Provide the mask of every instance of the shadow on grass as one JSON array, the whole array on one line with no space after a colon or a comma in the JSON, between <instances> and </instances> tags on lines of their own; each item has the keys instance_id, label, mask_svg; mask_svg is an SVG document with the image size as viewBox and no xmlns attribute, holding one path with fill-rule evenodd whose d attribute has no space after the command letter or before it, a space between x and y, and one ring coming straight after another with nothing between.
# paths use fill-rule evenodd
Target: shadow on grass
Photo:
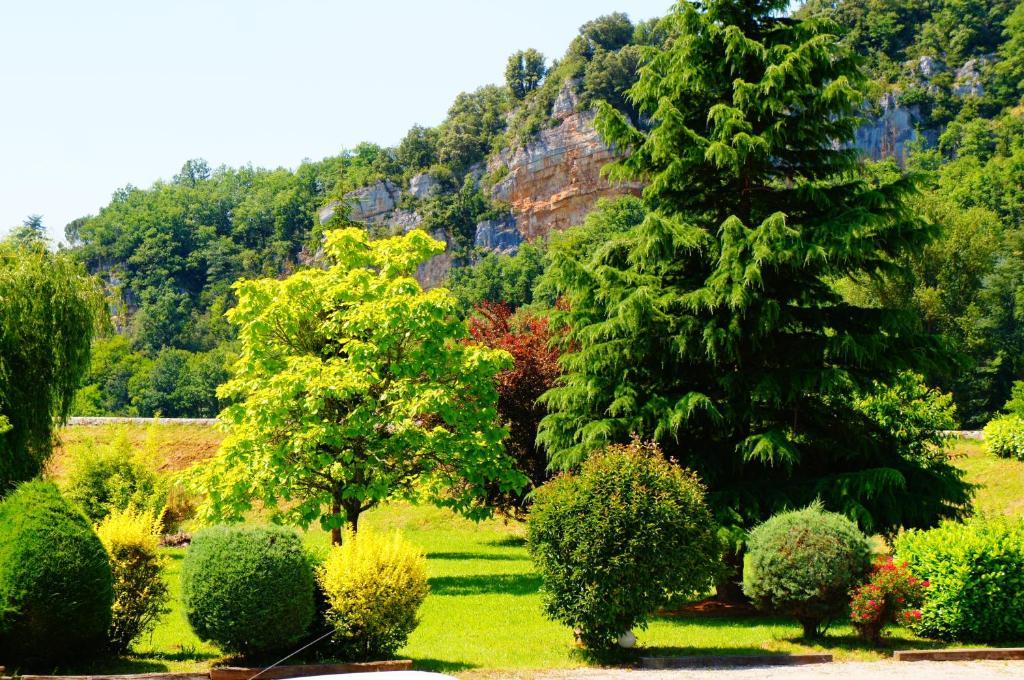
<instances>
[{"instance_id":1,"label":"shadow on grass","mask_svg":"<svg viewBox=\"0 0 1024 680\"><path fill-rule=\"evenodd\" d=\"M418 670L445 673L456 673L461 671L465 671L477 668L476 665L459 662L455 662L438 659L428 658L413 659L413 669Z\"/></svg>"},{"instance_id":2,"label":"shadow on grass","mask_svg":"<svg viewBox=\"0 0 1024 680\"><path fill-rule=\"evenodd\" d=\"M804 638L795 629L792 635L775 637L773 641L791 644L799 648L792 651L770 650L758 646L742 645L650 646L638 650L642 656L693 656L748 655L768 656L798 653L844 651L886 654L898 649L931 649L945 647L949 645L940 641L884 635L880 644L874 646L847 629L842 632L827 632L819 638ZM698 626L703 629L718 629L724 638L733 632L768 626L787 626L796 627L795 621L783 618L759 616L722 616L706 617L685 614L657 618L661 623L673 626Z\"/></svg>"},{"instance_id":3,"label":"shadow on grass","mask_svg":"<svg viewBox=\"0 0 1024 680\"><path fill-rule=\"evenodd\" d=\"M427 554L427 560L447 560L464 561L469 560L492 561L530 561L526 556L522 556L502 554L467 552L432 552Z\"/></svg>"},{"instance_id":4,"label":"shadow on grass","mask_svg":"<svg viewBox=\"0 0 1024 680\"><path fill-rule=\"evenodd\" d=\"M6 674L18 673L23 674L31 673L52 675L131 674L168 672L169 668L166 663L149 658L115 657L117 658L95 658L56 666L51 663L40 661L35 662L29 661L20 667L11 664L7 664Z\"/></svg>"},{"instance_id":5,"label":"shadow on grass","mask_svg":"<svg viewBox=\"0 0 1024 680\"><path fill-rule=\"evenodd\" d=\"M517 536L508 536L500 539L493 539L485 542L486 545L500 547L523 547L527 543L526 538Z\"/></svg>"},{"instance_id":6,"label":"shadow on grass","mask_svg":"<svg viewBox=\"0 0 1024 680\"><path fill-rule=\"evenodd\" d=\"M447 595L454 596L494 594L515 595L531 595L537 593L541 585L541 576L533 574L489 574L485 575L433 577L429 579L431 593L435 595Z\"/></svg>"}]
</instances>

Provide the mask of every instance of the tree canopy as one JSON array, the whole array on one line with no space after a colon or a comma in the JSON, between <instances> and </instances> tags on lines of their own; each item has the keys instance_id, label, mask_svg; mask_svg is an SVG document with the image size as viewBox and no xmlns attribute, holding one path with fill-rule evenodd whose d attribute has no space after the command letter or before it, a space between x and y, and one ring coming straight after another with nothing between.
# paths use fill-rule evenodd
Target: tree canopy
<instances>
[{"instance_id":1,"label":"tree canopy","mask_svg":"<svg viewBox=\"0 0 1024 680\"><path fill-rule=\"evenodd\" d=\"M574 467L593 450L636 434L660 442L669 456L696 470L707 483L722 524L748 527L778 510L820 499L875 532L929 524L962 511L970 496L958 472L939 455L920 457L859 406L859 398L898 380L903 370L932 366L946 359L940 338L924 331L908 309L854 304L835 290L835 281L897 274L906 256L918 253L935 237L933 227L915 215L909 202L918 181L913 175L888 177L862 170L856 150L837 146L836 140L851 140L864 104L865 77L834 23L819 17L799 22L782 16L785 0L710 0L699 5L680 3L664 21L667 46L651 51L629 96L651 126L639 129L612 106L603 105L598 124L606 140L632 153L609 169L611 179L643 180L646 216L640 225L590 252L564 252L550 264L545 281L568 305L554 315L556 328L564 328L561 384L543 397L551 413L542 421L540 438L558 467ZM939 500L925 508L916 502L921 496Z\"/></svg>"},{"instance_id":2,"label":"tree canopy","mask_svg":"<svg viewBox=\"0 0 1024 680\"><path fill-rule=\"evenodd\" d=\"M343 522L356 528L360 513L391 497L425 498L475 517L489 512L483 502L489 484L510 492L526 483L500 444L507 433L497 422L495 375L511 363L508 353L467 342L469 332L457 313L457 300L443 287L425 292L412 276L419 265L445 248L418 229L403 236L372 241L363 229L349 228L326 233L325 251L333 264L326 269L305 269L284 279L244 280L235 285L239 302L227 315L238 329L240 352L230 379L219 391L233 402L221 415L229 432L216 458L202 468L198 483L208 494L206 516L236 519L257 500L303 527L316 520L339 541Z\"/></svg>"}]
</instances>

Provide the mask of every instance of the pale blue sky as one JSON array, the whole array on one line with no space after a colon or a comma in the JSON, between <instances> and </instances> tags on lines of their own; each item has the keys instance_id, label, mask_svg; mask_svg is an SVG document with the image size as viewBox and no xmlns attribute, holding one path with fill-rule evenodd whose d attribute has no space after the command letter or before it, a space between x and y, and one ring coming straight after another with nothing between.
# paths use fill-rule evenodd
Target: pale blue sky
<instances>
[{"instance_id":1,"label":"pale blue sky","mask_svg":"<svg viewBox=\"0 0 1024 680\"><path fill-rule=\"evenodd\" d=\"M116 189L129 183L143 187L174 174L185 160L201 156L214 165L296 166L303 158L319 159L364 140L394 145L412 124L437 125L456 93L502 80L505 60L515 50L534 46L551 58L560 56L581 23L602 14L625 10L636 21L665 13L672 0L278 0L94 0L0 0L0 233L30 214L42 214L52 236L59 239L68 220L97 211Z\"/></svg>"}]
</instances>

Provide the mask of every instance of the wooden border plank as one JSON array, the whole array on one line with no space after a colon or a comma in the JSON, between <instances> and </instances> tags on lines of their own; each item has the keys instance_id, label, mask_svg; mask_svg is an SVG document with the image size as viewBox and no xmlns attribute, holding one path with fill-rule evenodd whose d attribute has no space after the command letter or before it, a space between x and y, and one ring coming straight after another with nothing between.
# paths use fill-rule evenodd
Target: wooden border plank
<instances>
[{"instance_id":1,"label":"wooden border plank","mask_svg":"<svg viewBox=\"0 0 1024 680\"><path fill-rule=\"evenodd\" d=\"M747 667L770 666L790 666L829 663L833 661L833 654L795 654L791 655L745 655L711 656L643 657L639 660L643 669L668 669L702 667Z\"/></svg>"},{"instance_id":2,"label":"wooden border plank","mask_svg":"<svg viewBox=\"0 0 1024 680\"><path fill-rule=\"evenodd\" d=\"M281 666L262 672L263 668L223 667L215 667L210 669L209 680L248 680L259 673L260 680L284 680L311 676L344 673L353 673L412 670L412 660L393 660L385 661L356 663L324 664Z\"/></svg>"},{"instance_id":3,"label":"wooden border plank","mask_svg":"<svg viewBox=\"0 0 1024 680\"><path fill-rule=\"evenodd\" d=\"M893 653L894 660L907 662L920 661L958 661L981 660L1011 660L1024 661L1024 648L965 648L961 649L907 650L900 650Z\"/></svg>"}]
</instances>

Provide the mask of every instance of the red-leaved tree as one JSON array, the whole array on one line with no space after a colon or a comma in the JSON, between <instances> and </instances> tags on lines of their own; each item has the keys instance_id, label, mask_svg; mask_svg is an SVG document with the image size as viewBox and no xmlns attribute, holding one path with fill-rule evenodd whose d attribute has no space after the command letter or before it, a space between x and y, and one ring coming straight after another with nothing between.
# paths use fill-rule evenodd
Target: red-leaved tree
<instances>
[{"instance_id":1,"label":"red-leaved tree","mask_svg":"<svg viewBox=\"0 0 1024 680\"><path fill-rule=\"evenodd\" d=\"M548 321L546 317L526 312L515 314L509 305L484 302L475 308L469 322L469 330L474 341L489 347L506 350L514 358L514 366L498 374L498 410L503 423L509 428L509 436L506 441L506 450L517 462L520 470L530 478L531 485L519 493L505 493L495 490L488 499L497 509L512 517L523 518L525 497L531 489L547 480L547 459L544 451L535 444L537 429L546 412L543 406L537 403L538 398L553 385L560 372L558 364L559 352L551 347Z\"/></svg>"}]
</instances>

